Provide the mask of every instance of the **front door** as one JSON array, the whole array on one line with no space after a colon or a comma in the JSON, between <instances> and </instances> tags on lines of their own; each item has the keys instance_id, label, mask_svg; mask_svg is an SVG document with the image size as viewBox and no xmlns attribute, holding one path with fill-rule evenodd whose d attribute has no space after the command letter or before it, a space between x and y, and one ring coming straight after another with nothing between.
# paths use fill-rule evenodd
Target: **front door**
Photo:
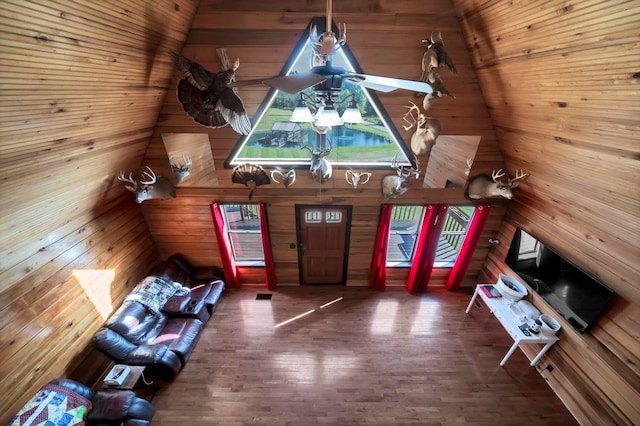
<instances>
[{"instance_id":1,"label":"front door","mask_svg":"<svg viewBox=\"0 0 640 426\"><path fill-rule=\"evenodd\" d=\"M296 205L296 214L298 236L299 262L301 284L345 284L347 261L346 255L348 247L349 227L351 216L351 206L300 206Z\"/></svg>"}]
</instances>

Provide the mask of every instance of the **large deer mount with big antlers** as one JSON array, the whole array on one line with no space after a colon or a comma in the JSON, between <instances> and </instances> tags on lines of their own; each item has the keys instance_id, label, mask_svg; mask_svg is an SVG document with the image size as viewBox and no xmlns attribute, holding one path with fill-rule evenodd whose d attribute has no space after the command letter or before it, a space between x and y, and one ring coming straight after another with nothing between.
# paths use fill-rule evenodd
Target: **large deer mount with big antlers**
<instances>
[{"instance_id":1,"label":"large deer mount with big antlers","mask_svg":"<svg viewBox=\"0 0 640 426\"><path fill-rule=\"evenodd\" d=\"M470 178L465 190L465 197L474 201L479 201L488 198L497 198L502 197L510 200L513 196L512 190L519 186L520 180L528 175L521 170L516 170L514 178L509 178L505 184L501 179L506 174L501 170L493 170L491 177L485 174L478 175Z\"/></svg>"},{"instance_id":2,"label":"large deer mount with big antlers","mask_svg":"<svg viewBox=\"0 0 640 426\"><path fill-rule=\"evenodd\" d=\"M417 179L420 175L419 166L417 159L415 160L418 165L416 168L402 166L397 163L397 156L394 160L392 168L396 169L396 175L388 175L383 177L382 182L382 192L385 199L397 198L407 192L410 184L413 179Z\"/></svg>"},{"instance_id":3,"label":"large deer mount with big antlers","mask_svg":"<svg viewBox=\"0 0 640 426\"><path fill-rule=\"evenodd\" d=\"M157 176L150 167L146 166L147 171L141 172L145 179L139 182L133 179L131 172L127 178L124 171L120 171L118 178L121 181L132 184L124 187L135 194L137 203L141 203L146 200L153 199L159 199L164 200L176 197L176 190L172 183L166 178L162 176Z\"/></svg>"}]
</instances>

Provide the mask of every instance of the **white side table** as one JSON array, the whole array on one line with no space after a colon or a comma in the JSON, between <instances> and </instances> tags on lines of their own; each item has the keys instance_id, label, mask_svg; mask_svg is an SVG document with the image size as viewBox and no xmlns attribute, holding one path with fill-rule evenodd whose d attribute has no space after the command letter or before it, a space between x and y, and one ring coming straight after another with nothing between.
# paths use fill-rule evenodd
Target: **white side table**
<instances>
[{"instance_id":1,"label":"white side table","mask_svg":"<svg viewBox=\"0 0 640 426\"><path fill-rule=\"evenodd\" d=\"M519 318L510 308L511 301L503 297L489 298L480 288L490 284L478 284L466 310L468 314L471 307L477 296L479 295L494 316L499 320L503 327L513 339L514 343L500 363L502 367L521 343L529 343L544 344L544 346L530 363L531 366L535 366L539 360L552 345L560 339L554 335L547 335L541 332L537 334L530 333L529 337L518 327L523 323Z\"/></svg>"}]
</instances>

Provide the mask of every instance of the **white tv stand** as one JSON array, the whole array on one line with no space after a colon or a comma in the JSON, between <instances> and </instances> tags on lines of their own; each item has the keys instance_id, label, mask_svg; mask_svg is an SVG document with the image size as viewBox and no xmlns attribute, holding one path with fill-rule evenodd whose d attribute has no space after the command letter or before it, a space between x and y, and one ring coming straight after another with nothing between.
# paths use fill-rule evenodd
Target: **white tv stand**
<instances>
[{"instance_id":1,"label":"white tv stand","mask_svg":"<svg viewBox=\"0 0 640 426\"><path fill-rule=\"evenodd\" d=\"M478 284L468 305L466 311L468 314L478 294L483 301L513 339L514 343L508 351L500 363L502 367L521 343L531 343L544 344L544 346L530 363L531 366L535 366L539 360L552 345L560 339L554 335L546 335L541 332L537 334L530 333L528 337L519 327L523 322L510 308L511 301L503 297L499 297L489 298L480 288L490 284Z\"/></svg>"}]
</instances>

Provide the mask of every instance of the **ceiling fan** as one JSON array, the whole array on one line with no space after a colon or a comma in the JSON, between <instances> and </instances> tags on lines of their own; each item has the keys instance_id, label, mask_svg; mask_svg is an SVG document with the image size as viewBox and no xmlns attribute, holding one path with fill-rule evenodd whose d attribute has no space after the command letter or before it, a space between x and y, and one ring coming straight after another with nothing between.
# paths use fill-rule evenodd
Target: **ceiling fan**
<instances>
[{"instance_id":1,"label":"ceiling fan","mask_svg":"<svg viewBox=\"0 0 640 426\"><path fill-rule=\"evenodd\" d=\"M336 37L335 33L331 31L332 27L332 0L327 0L326 19L326 31L316 37L313 30L310 37L314 53L314 65L309 71L296 74L256 80L234 82L230 86L241 86L262 83L283 92L294 94L315 86L315 91L340 91L342 84L345 80L369 89L384 92L390 92L398 89L402 89L422 93L432 93L432 87L425 82L350 72L343 68L333 65L333 57L345 42L344 38Z\"/></svg>"}]
</instances>

